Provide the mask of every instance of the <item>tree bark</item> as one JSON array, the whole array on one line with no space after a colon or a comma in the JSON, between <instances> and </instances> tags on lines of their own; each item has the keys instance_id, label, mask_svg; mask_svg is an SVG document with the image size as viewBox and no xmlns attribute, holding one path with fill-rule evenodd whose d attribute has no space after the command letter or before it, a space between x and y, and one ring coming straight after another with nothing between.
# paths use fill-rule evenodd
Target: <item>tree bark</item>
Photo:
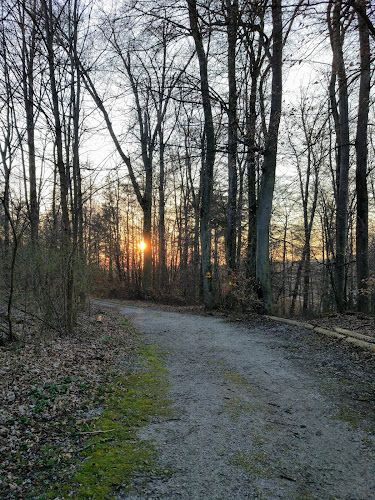
<instances>
[{"instance_id":1,"label":"tree bark","mask_svg":"<svg viewBox=\"0 0 375 500\"><path fill-rule=\"evenodd\" d=\"M281 115L282 101L282 63L283 41L282 10L282 4L281 0L272 0L272 19L273 25L272 36L273 44L271 61L272 81L271 109L266 139L258 209L257 216L257 276L265 311L270 314L273 308L271 288L269 254L269 235L275 177L278 136Z\"/></svg>"},{"instance_id":2,"label":"tree bark","mask_svg":"<svg viewBox=\"0 0 375 500\"><path fill-rule=\"evenodd\" d=\"M204 164L202 168L201 218L200 234L203 293L205 306L209 309L214 308L214 302L212 282L211 243L211 227L210 223L213 182L213 173L215 158L216 147L210 95L208 79L208 70L207 57L204 49L202 37L198 24L197 4L196 0L187 0L189 15L191 34L194 40L199 63L200 75L200 86L205 125L205 153Z\"/></svg>"},{"instance_id":3,"label":"tree bark","mask_svg":"<svg viewBox=\"0 0 375 500\"><path fill-rule=\"evenodd\" d=\"M8 333L8 340L11 342L17 340L13 330L13 309L15 281L16 262L18 250L18 238L17 234L11 215L9 211L9 205L6 203L4 198L1 198L6 217L8 220L12 230L13 239L13 243L12 256L10 265L9 286L9 292L7 302L7 311Z\"/></svg>"},{"instance_id":4,"label":"tree bark","mask_svg":"<svg viewBox=\"0 0 375 500\"><path fill-rule=\"evenodd\" d=\"M236 268L236 238L237 206L237 137L238 133L237 112L237 96L236 73L236 48L238 25L238 0L226 0L227 20L226 19L227 31L228 50L227 54L229 98L228 103L228 191L227 214L226 237L226 262L229 274L235 272Z\"/></svg>"},{"instance_id":5,"label":"tree bark","mask_svg":"<svg viewBox=\"0 0 375 500\"><path fill-rule=\"evenodd\" d=\"M370 304L369 295L367 291L367 282L369 275L368 234L368 199L367 176L367 160L368 152L367 148L368 130L368 122L370 91L370 54L369 31L367 24L362 15L358 14L358 25L360 48L360 82L356 141L356 180L357 202L356 231L356 258L358 299L357 304L358 311L368 313ZM360 2L366 13L366 6L365 2Z\"/></svg>"},{"instance_id":6,"label":"tree bark","mask_svg":"<svg viewBox=\"0 0 375 500\"><path fill-rule=\"evenodd\" d=\"M248 186L248 232L247 261L246 272L247 278L254 280L253 286L255 284L256 276L257 235L257 200L256 177L255 137L256 131L256 107L257 85L259 74L257 66L251 73L251 84L248 111L246 117L246 133L247 149L246 158Z\"/></svg>"},{"instance_id":7,"label":"tree bark","mask_svg":"<svg viewBox=\"0 0 375 500\"><path fill-rule=\"evenodd\" d=\"M144 259L143 265L142 286L143 295L146 299L149 295L151 290L152 276L152 202L152 163L148 162L145 167L146 174L145 187L142 203L143 217L143 238L145 245L143 257Z\"/></svg>"},{"instance_id":8,"label":"tree bark","mask_svg":"<svg viewBox=\"0 0 375 500\"><path fill-rule=\"evenodd\" d=\"M39 208L36 178L36 161L35 138L35 122L34 99L34 65L36 49L36 29L35 24L31 25L29 39L27 39L25 18L25 12L20 9L19 13L21 32L22 30L22 83L25 113L26 115L26 126L28 154L29 188L29 193L28 214L30 223L31 239L32 245L35 246L38 240L39 222ZM35 2L33 8L35 11Z\"/></svg>"},{"instance_id":9,"label":"tree bark","mask_svg":"<svg viewBox=\"0 0 375 500\"><path fill-rule=\"evenodd\" d=\"M54 49L54 36L55 28L53 20L53 8L52 0L42 0L42 6L44 15L45 29L45 39L49 70L49 75L52 103L52 108L54 120L54 126L57 168L59 173L60 191L60 199L62 215L63 231L65 243L70 240L70 226L68 204L68 193L69 189L68 180L63 157L63 148L62 129L59 106L59 98L55 73L56 65Z\"/></svg>"},{"instance_id":10,"label":"tree bark","mask_svg":"<svg viewBox=\"0 0 375 500\"><path fill-rule=\"evenodd\" d=\"M328 7L328 20L333 57L333 69L337 75L338 93L338 113L339 117L338 144L337 195L336 218L336 241L335 274L334 290L337 309L341 312L345 309L346 302L345 295L346 261L346 252L348 236L348 215L347 211L348 205L349 161L349 122L348 99L348 88L343 51L343 35L341 27L341 14L342 0L331 0Z\"/></svg>"},{"instance_id":11,"label":"tree bark","mask_svg":"<svg viewBox=\"0 0 375 500\"><path fill-rule=\"evenodd\" d=\"M64 160L63 151L63 137L59 101L59 96L55 72L56 70L56 61L54 45L55 32L57 28L54 21L53 6L52 0L42 0L43 17L45 34L45 41L47 54L49 74L49 79L52 103L52 108L54 123L55 145L57 169L59 175L60 199L62 218L62 249L64 261L65 272L64 309L64 329L67 334L71 334L74 328L75 320L74 291L74 274L73 270L71 232L68 201L69 187L68 175Z\"/></svg>"},{"instance_id":12,"label":"tree bark","mask_svg":"<svg viewBox=\"0 0 375 500\"><path fill-rule=\"evenodd\" d=\"M167 271L166 266L166 249L165 226L165 165L164 154L165 148L163 131L160 128L159 135L159 220L158 224L159 240L159 286L160 290L163 290L166 284Z\"/></svg>"},{"instance_id":13,"label":"tree bark","mask_svg":"<svg viewBox=\"0 0 375 500\"><path fill-rule=\"evenodd\" d=\"M72 154L73 176L74 194L73 205L74 209L73 218L74 216L73 227L74 236L73 240L77 248L79 258L83 259L84 255L83 238L83 208L82 185L81 171L79 153L80 131L81 82L81 77L79 69L78 40L78 25L79 21L78 0L74 0L72 18L69 22L73 29L71 35L72 41L71 56L71 97L73 113L73 133Z\"/></svg>"}]
</instances>

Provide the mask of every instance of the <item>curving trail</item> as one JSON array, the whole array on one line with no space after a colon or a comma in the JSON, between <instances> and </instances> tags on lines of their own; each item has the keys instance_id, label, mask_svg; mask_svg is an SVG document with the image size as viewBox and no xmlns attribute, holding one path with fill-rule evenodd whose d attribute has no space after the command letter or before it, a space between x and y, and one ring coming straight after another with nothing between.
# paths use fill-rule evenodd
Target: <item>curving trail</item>
<instances>
[{"instance_id":1,"label":"curving trail","mask_svg":"<svg viewBox=\"0 0 375 500\"><path fill-rule=\"evenodd\" d=\"M169 374L175 417L170 421L155 422L142 430L142 438L153 440L159 453L161 467L171 470L172 474L136 479L133 494L119 493L118 499L151 499L222 500L239 499L334 500L369 500L375 497L375 473L374 397L368 387L375 389L375 370L368 374L356 356L341 352L342 348L302 329L288 325L253 324L249 326L233 324L217 318L174 313L154 309L113 305L100 301L101 306L113 307L130 318L143 333L147 342L156 343L166 352L166 365Z\"/></svg>"}]
</instances>

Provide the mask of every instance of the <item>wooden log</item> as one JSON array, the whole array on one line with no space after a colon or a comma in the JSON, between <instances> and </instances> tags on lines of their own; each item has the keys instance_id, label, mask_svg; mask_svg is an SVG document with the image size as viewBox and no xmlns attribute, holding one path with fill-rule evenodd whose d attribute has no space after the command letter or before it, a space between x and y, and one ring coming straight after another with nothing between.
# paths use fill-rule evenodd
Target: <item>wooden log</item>
<instances>
[{"instance_id":1,"label":"wooden log","mask_svg":"<svg viewBox=\"0 0 375 500\"><path fill-rule=\"evenodd\" d=\"M302 322L295 320L284 318L274 317L276 316L265 315L266 318L276 321L281 322L295 326L298 326L313 330L314 328L314 326L308 323Z\"/></svg>"},{"instance_id":2,"label":"wooden log","mask_svg":"<svg viewBox=\"0 0 375 500\"><path fill-rule=\"evenodd\" d=\"M349 336L345 338L345 341L355 345L362 348L375 352L375 344L374 344L360 340L356 338L350 337Z\"/></svg>"},{"instance_id":3,"label":"wooden log","mask_svg":"<svg viewBox=\"0 0 375 500\"><path fill-rule=\"evenodd\" d=\"M313 331L321 334L329 336L334 337L341 340L346 338L346 336L342 334L323 328L319 327L314 327L314 329Z\"/></svg>"},{"instance_id":4,"label":"wooden log","mask_svg":"<svg viewBox=\"0 0 375 500\"><path fill-rule=\"evenodd\" d=\"M371 343L375 343L375 338L353 331L337 327L335 330L336 331L345 335L369 342Z\"/></svg>"}]
</instances>

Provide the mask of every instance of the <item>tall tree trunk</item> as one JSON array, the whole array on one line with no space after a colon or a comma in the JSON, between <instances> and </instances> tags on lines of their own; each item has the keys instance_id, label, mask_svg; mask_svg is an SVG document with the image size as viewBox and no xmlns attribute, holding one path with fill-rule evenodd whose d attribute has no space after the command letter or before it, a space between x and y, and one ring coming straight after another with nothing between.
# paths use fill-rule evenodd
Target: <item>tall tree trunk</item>
<instances>
[{"instance_id":1,"label":"tall tree trunk","mask_svg":"<svg viewBox=\"0 0 375 500\"><path fill-rule=\"evenodd\" d=\"M81 173L79 155L79 137L80 133L79 129L80 109L80 77L77 71L76 76L76 81L71 84L76 86L72 95L73 101L73 142L72 146L73 152L72 162L73 166L73 174L74 196L73 202L74 212L74 241L78 249L78 254L82 259L83 255L83 209L82 188Z\"/></svg>"},{"instance_id":2,"label":"tall tree trunk","mask_svg":"<svg viewBox=\"0 0 375 500\"><path fill-rule=\"evenodd\" d=\"M357 307L360 312L368 313L370 303L369 296L367 292L367 281L369 277L368 234L368 200L367 177L367 158L368 120L370 89L370 55L369 32L368 27L363 17L358 13L358 23L360 47L360 56L361 66L356 142L356 180L357 202L356 233L356 254L357 284L358 296ZM366 2L361 2L365 11L366 13Z\"/></svg>"},{"instance_id":3,"label":"tall tree trunk","mask_svg":"<svg viewBox=\"0 0 375 500\"><path fill-rule=\"evenodd\" d=\"M115 255L115 260L117 275L119 282L123 281L124 275L123 264L121 252L121 241L120 218L120 181L117 177L116 188L116 201L115 206L113 209L114 222L115 238L115 243L114 247Z\"/></svg>"},{"instance_id":4,"label":"tall tree trunk","mask_svg":"<svg viewBox=\"0 0 375 500\"><path fill-rule=\"evenodd\" d=\"M237 238L236 261L236 269L239 269L241 261L242 240L243 236L242 225L242 217L244 198L244 179L245 169L241 166L239 166L239 179L237 213L236 221L237 227Z\"/></svg>"},{"instance_id":5,"label":"tall tree trunk","mask_svg":"<svg viewBox=\"0 0 375 500\"><path fill-rule=\"evenodd\" d=\"M187 0L189 15L191 33L194 39L200 70L200 84L202 101L204 113L205 129L205 155L202 173L201 214L200 234L202 274L204 303L207 308L213 308L214 304L212 281L211 248L211 227L210 223L211 213L211 206L213 183L213 173L215 158L215 137L209 88L207 57L204 49L202 37L198 24L197 4L196 0Z\"/></svg>"},{"instance_id":6,"label":"tall tree trunk","mask_svg":"<svg viewBox=\"0 0 375 500\"><path fill-rule=\"evenodd\" d=\"M12 259L11 257L9 280L9 291L7 303L7 312L8 334L8 339L11 343L16 340L16 337L13 330L13 308L15 281L16 261L17 257L18 245L18 238L14 224L12 220L11 215L9 211L9 204L7 205L4 198L0 198L5 212L5 216L8 220L12 230L13 240Z\"/></svg>"},{"instance_id":7,"label":"tall tree trunk","mask_svg":"<svg viewBox=\"0 0 375 500\"><path fill-rule=\"evenodd\" d=\"M305 259L304 276L303 299L303 313L306 314L308 310L309 291L310 283L311 261L311 250L310 243L309 239L306 243L306 254Z\"/></svg>"},{"instance_id":8,"label":"tall tree trunk","mask_svg":"<svg viewBox=\"0 0 375 500\"><path fill-rule=\"evenodd\" d=\"M62 215L63 233L65 242L70 241L70 228L68 204L68 179L65 167L63 155L63 146L62 129L59 106L59 97L58 93L55 73L56 67L54 48L54 34L55 28L53 20L53 7L52 0L42 0L42 7L44 12L45 32L45 36L49 71L49 75L52 103L52 108L54 120L54 126L56 153L57 170L59 174L60 190L60 199Z\"/></svg>"},{"instance_id":9,"label":"tall tree trunk","mask_svg":"<svg viewBox=\"0 0 375 500\"><path fill-rule=\"evenodd\" d=\"M248 191L248 235L246 277L255 281L256 275L257 233L257 201L256 178L255 138L256 130L256 107L257 85L259 73L257 70L251 73L251 85L249 101L249 108L246 117L246 134L247 148L246 159L247 169Z\"/></svg>"},{"instance_id":10,"label":"tall tree trunk","mask_svg":"<svg viewBox=\"0 0 375 500\"><path fill-rule=\"evenodd\" d=\"M8 51L6 50L7 44L5 34L4 25L1 28L1 37L2 55L1 59L2 69L2 76L4 80L5 92L4 98L5 108L3 111L4 115L2 132L3 136L0 146L1 161L3 169L4 183L2 187L1 198L4 210L3 228L4 240L4 253L3 257L6 263L9 256L10 244L10 229L12 224L12 220L10 216L10 178L11 174L13 157L12 150L12 140L14 125L14 115L13 90L10 75L10 63L8 59Z\"/></svg>"},{"instance_id":11,"label":"tall tree trunk","mask_svg":"<svg viewBox=\"0 0 375 500\"><path fill-rule=\"evenodd\" d=\"M236 49L238 22L238 0L226 0L227 16L227 32L228 50L227 54L229 98L228 107L228 191L227 214L226 237L226 262L229 274L236 271L236 254L237 190L237 132L238 128L237 117L237 96L236 73Z\"/></svg>"},{"instance_id":12,"label":"tall tree trunk","mask_svg":"<svg viewBox=\"0 0 375 500\"><path fill-rule=\"evenodd\" d=\"M339 126L338 134L338 150L337 195L336 218L336 247L335 270L335 278L334 289L337 309L341 312L345 309L345 287L346 265L346 252L348 236L348 215L347 211L348 205L349 163L349 122L348 99L348 87L343 52L343 33L341 27L342 18L341 14L342 0L331 0L328 9L328 20L333 57L333 70L337 74L338 94L339 97L338 102Z\"/></svg>"},{"instance_id":13,"label":"tall tree trunk","mask_svg":"<svg viewBox=\"0 0 375 500\"><path fill-rule=\"evenodd\" d=\"M191 193L193 209L194 213L194 225L193 250L191 258L193 269L195 275L199 274L199 219L200 207L201 195L200 197L201 189L201 176L200 179L200 183L198 193L196 192L193 180L192 171L191 157L187 141L187 135L185 135L185 162L187 174L187 182Z\"/></svg>"},{"instance_id":14,"label":"tall tree trunk","mask_svg":"<svg viewBox=\"0 0 375 500\"><path fill-rule=\"evenodd\" d=\"M55 142L57 170L59 175L60 195L60 200L62 216L62 246L66 276L65 275L64 308L64 330L69 334L73 332L75 319L74 308L74 286L72 264L71 231L70 225L68 203L69 183L63 155L63 138L61 121L59 103L59 96L55 74L56 68L56 62L54 48L54 35L56 28L54 21L53 7L52 0L42 0L42 7L44 16L45 28L45 40L47 52L50 85L54 123Z\"/></svg>"},{"instance_id":15,"label":"tall tree trunk","mask_svg":"<svg viewBox=\"0 0 375 500\"><path fill-rule=\"evenodd\" d=\"M299 261L296 275L295 282L292 295L292 299L289 314L292 315L295 313L296 301L297 301L298 293L300 285L302 270L305 264L306 247L304 245L303 252L301 258L301 260Z\"/></svg>"},{"instance_id":16,"label":"tall tree trunk","mask_svg":"<svg viewBox=\"0 0 375 500\"><path fill-rule=\"evenodd\" d=\"M10 212L10 182L11 166L7 164L9 160L7 157L8 154L7 145L5 145L4 149L1 149L1 155L4 174L4 186L2 196L2 202L4 210L4 226L3 230L4 234L4 253L3 257L6 262L9 253L10 245L10 219L8 215Z\"/></svg>"},{"instance_id":17,"label":"tall tree trunk","mask_svg":"<svg viewBox=\"0 0 375 500\"><path fill-rule=\"evenodd\" d=\"M275 177L278 136L281 115L282 99L282 63L283 41L282 10L281 0L272 0L272 19L273 25L272 36L273 44L271 61L272 79L272 85L271 108L265 148L260 191L258 212L257 213L257 276L264 306L265 311L269 313L273 310L271 288L269 254L269 235Z\"/></svg>"},{"instance_id":18,"label":"tall tree trunk","mask_svg":"<svg viewBox=\"0 0 375 500\"><path fill-rule=\"evenodd\" d=\"M152 275L152 163L147 161L145 167L146 179L145 184L145 188L142 202L143 218L143 240L145 244L143 255L143 259L142 290L144 298L148 297L151 291Z\"/></svg>"},{"instance_id":19,"label":"tall tree trunk","mask_svg":"<svg viewBox=\"0 0 375 500\"><path fill-rule=\"evenodd\" d=\"M36 161L35 138L35 122L34 99L34 65L36 46L36 28L34 24L31 28L30 38L27 40L25 20L24 18L25 12L20 11L20 24L22 31L22 72L23 70L22 80L23 94L26 119L27 144L28 150L29 194L28 213L30 224L32 246L35 246L38 239L39 221L39 208L36 179ZM35 2L33 7L35 11Z\"/></svg>"},{"instance_id":20,"label":"tall tree trunk","mask_svg":"<svg viewBox=\"0 0 375 500\"><path fill-rule=\"evenodd\" d=\"M158 224L159 240L159 289L163 290L166 284L166 250L165 227L165 169L164 152L165 148L163 131L160 127L159 134L159 208L159 220Z\"/></svg>"},{"instance_id":21,"label":"tall tree trunk","mask_svg":"<svg viewBox=\"0 0 375 500\"><path fill-rule=\"evenodd\" d=\"M71 70L71 76L72 80L71 84L72 90L73 126L72 161L73 169L74 201L73 199L74 215L74 226L73 230L75 234L73 240L77 246L78 256L82 259L84 255L83 236L83 208L82 185L81 171L79 155L80 127L81 84L81 77L79 69L78 40L78 25L79 21L78 0L73 0L73 14L71 22L73 26L73 31L71 34L72 39Z\"/></svg>"}]
</instances>

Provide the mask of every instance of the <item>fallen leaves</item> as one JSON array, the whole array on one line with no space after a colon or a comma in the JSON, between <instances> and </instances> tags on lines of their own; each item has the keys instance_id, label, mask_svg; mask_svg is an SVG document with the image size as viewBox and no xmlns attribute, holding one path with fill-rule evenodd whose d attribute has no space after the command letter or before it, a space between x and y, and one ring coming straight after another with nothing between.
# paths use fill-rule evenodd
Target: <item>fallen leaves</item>
<instances>
[{"instance_id":1,"label":"fallen leaves","mask_svg":"<svg viewBox=\"0 0 375 500\"><path fill-rule=\"evenodd\" d=\"M116 363L119 357L126 357L132 346L131 334L126 334L113 313L100 314L101 322L97 323L98 311L92 310L90 315L82 315L77 333L74 337L54 338L52 334L45 340L35 330L23 344L1 346L0 351L0 487L0 498L22 498L48 492L50 484L73 474L77 455L88 438L84 424L97 417L102 410L100 403L111 373L116 369Z\"/></svg>"},{"instance_id":2,"label":"fallen leaves","mask_svg":"<svg viewBox=\"0 0 375 500\"><path fill-rule=\"evenodd\" d=\"M314 325L334 330L337 327L343 328L349 330L363 334L371 337L375 337L375 325L374 318L360 313L349 312L345 314L334 313L322 318L309 321Z\"/></svg>"}]
</instances>

